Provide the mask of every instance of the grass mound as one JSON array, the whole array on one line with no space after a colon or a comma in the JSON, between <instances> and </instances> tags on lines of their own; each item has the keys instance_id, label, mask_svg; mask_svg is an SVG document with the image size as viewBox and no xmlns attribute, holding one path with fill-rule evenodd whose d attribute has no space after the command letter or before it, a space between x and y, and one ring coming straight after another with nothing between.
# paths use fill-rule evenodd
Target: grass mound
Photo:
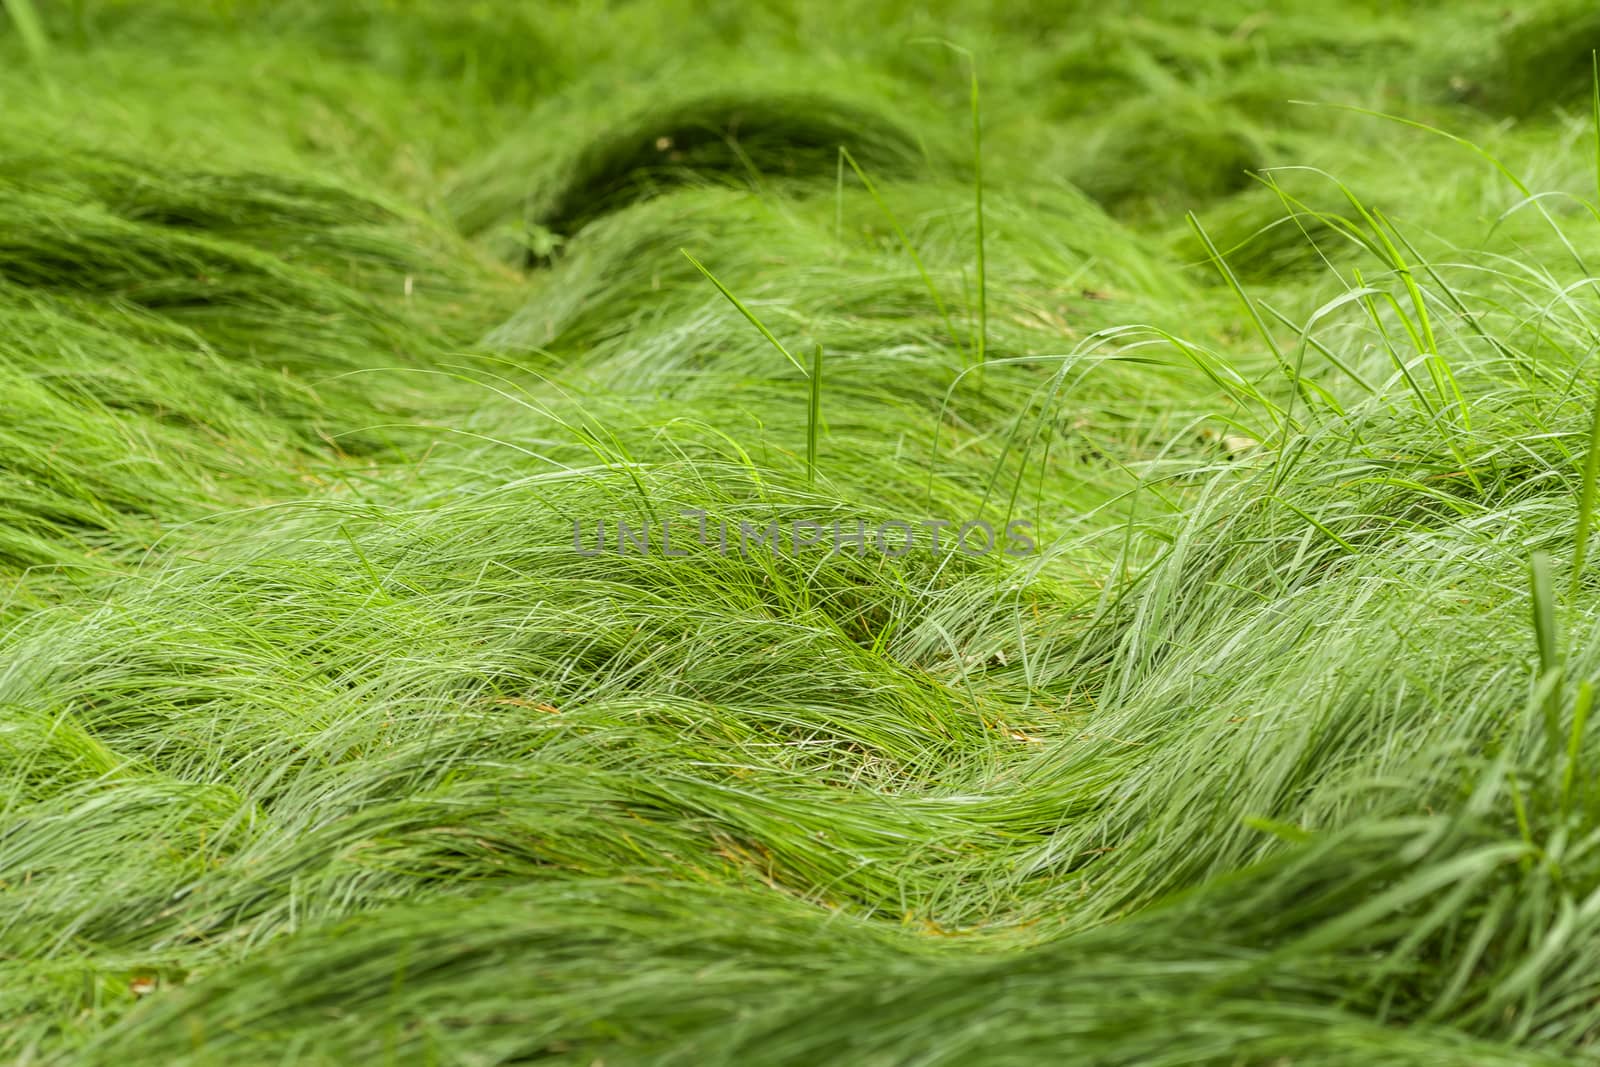
<instances>
[{"instance_id":1,"label":"grass mound","mask_svg":"<svg viewBox=\"0 0 1600 1067\"><path fill-rule=\"evenodd\" d=\"M1522 117L1537 115L1559 107L1581 106L1589 99L1592 83L1592 55L1600 46L1600 13L1591 4L1559 3L1519 12L1511 26L1504 31L1492 60L1469 85L1469 97L1499 113Z\"/></svg>"},{"instance_id":2,"label":"grass mound","mask_svg":"<svg viewBox=\"0 0 1600 1067\"><path fill-rule=\"evenodd\" d=\"M1264 152L1259 139L1240 118L1226 110L1195 98L1137 98L1099 118L1104 130L1084 148L1083 161L1071 174L1076 184L1115 213L1155 214L1183 205L1195 205L1244 189L1251 183L1250 175L1264 166Z\"/></svg>"},{"instance_id":3,"label":"grass mound","mask_svg":"<svg viewBox=\"0 0 1600 1067\"><path fill-rule=\"evenodd\" d=\"M741 183L779 181L787 187L831 186L841 164L841 149L849 151L864 167L891 177L912 174L930 165L915 136L874 111L820 95L795 92L767 96L733 93L696 97L651 108L600 133L568 159L552 165L552 176L539 182L528 207L530 222L555 234L568 237L593 220L675 186L732 180Z\"/></svg>"}]
</instances>

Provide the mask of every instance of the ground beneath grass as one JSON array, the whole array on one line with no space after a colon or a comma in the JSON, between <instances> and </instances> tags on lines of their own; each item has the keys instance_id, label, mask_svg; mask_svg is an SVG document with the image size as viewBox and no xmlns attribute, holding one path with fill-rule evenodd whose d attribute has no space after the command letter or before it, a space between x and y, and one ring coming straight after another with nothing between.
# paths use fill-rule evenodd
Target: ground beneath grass
<instances>
[{"instance_id":1,"label":"ground beneath grass","mask_svg":"<svg viewBox=\"0 0 1600 1067\"><path fill-rule=\"evenodd\" d=\"M1600 732L1589 723L1600 665L1594 516L1600 459L1600 100L1592 70L1600 23L1589 4L1214 4L822 3L5 0L0 25L0 1059L17 1064L1566 1064L1600 1062Z\"/></svg>"}]
</instances>

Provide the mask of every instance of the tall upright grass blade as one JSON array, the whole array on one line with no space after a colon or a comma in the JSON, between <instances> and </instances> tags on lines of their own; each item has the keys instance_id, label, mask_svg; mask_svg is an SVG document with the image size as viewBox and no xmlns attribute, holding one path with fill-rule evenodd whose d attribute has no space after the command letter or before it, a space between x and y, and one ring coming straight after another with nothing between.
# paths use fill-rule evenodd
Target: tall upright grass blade
<instances>
[{"instance_id":1,"label":"tall upright grass blade","mask_svg":"<svg viewBox=\"0 0 1600 1067\"><path fill-rule=\"evenodd\" d=\"M841 145L836 163L835 188L834 241L837 252L842 255L843 247L843 211L844 166L847 149Z\"/></svg>"},{"instance_id":2,"label":"tall upright grass blade","mask_svg":"<svg viewBox=\"0 0 1600 1067\"><path fill-rule=\"evenodd\" d=\"M1595 692L1593 684L1587 678L1579 683L1574 706L1573 720L1569 732L1566 754L1566 763L1562 781L1562 811L1565 815L1571 811L1574 788L1578 778L1581 762L1581 747L1589 715L1593 707Z\"/></svg>"},{"instance_id":3,"label":"tall upright grass blade","mask_svg":"<svg viewBox=\"0 0 1600 1067\"><path fill-rule=\"evenodd\" d=\"M1579 591L1594 522L1597 493L1597 483L1600 479L1600 385L1597 385L1593 403L1585 458L1579 492L1575 536L1575 544L1568 589L1568 601L1575 601Z\"/></svg>"},{"instance_id":4,"label":"tall upright grass blade","mask_svg":"<svg viewBox=\"0 0 1600 1067\"><path fill-rule=\"evenodd\" d=\"M1559 650L1556 613L1549 556L1543 552L1534 552L1530 564L1532 617L1538 657L1538 683L1549 686L1542 704L1547 743L1552 754L1562 751L1563 747L1559 724L1561 686L1552 680L1559 676L1563 667L1563 658Z\"/></svg>"},{"instance_id":5,"label":"tall upright grass blade","mask_svg":"<svg viewBox=\"0 0 1600 1067\"><path fill-rule=\"evenodd\" d=\"M814 348L810 376L810 384L807 429L807 455L806 462L808 486L814 486L816 477L823 363L823 344L817 343Z\"/></svg>"},{"instance_id":6,"label":"tall upright grass blade","mask_svg":"<svg viewBox=\"0 0 1600 1067\"><path fill-rule=\"evenodd\" d=\"M984 189L981 113L976 59L969 52L971 121L972 125L975 216L978 323L975 342L976 362L981 365L986 361L988 319L985 222L983 197Z\"/></svg>"},{"instance_id":7,"label":"tall upright grass blade","mask_svg":"<svg viewBox=\"0 0 1600 1067\"><path fill-rule=\"evenodd\" d=\"M812 367L808 371L751 310L699 261L685 249L679 250L740 312L774 347L809 378L806 467L808 485L815 485L818 425L820 416L821 380L823 355L822 344L817 344L813 354Z\"/></svg>"},{"instance_id":8,"label":"tall upright grass blade","mask_svg":"<svg viewBox=\"0 0 1600 1067\"><path fill-rule=\"evenodd\" d=\"M1594 136L1595 174L1597 197L1595 204L1597 210L1600 210L1600 52L1591 51L1591 71L1592 79L1591 119Z\"/></svg>"}]
</instances>

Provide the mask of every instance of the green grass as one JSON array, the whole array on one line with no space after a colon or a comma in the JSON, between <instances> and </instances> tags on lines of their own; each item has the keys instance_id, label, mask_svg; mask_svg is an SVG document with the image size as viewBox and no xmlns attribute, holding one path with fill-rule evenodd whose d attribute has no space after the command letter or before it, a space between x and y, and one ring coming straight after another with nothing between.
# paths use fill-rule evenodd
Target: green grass
<instances>
[{"instance_id":1,"label":"green grass","mask_svg":"<svg viewBox=\"0 0 1600 1067\"><path fill-rule=\"evenodd\" d=\"M0 1061L33 1064L1463 1064L1600 1063L1600 749L1591 714L1600 668L1596 558L1600 98L1587 9L1562 2L1506 17L1500 4L1213 5L697 4L559 5L10 0L0 31ZM857 553L831 524L1029 522L1036 554ZM615 552L621 524L650 523L652 552ZM781 541L741 554L740 531Z\"/></svg>"}]
</instances>

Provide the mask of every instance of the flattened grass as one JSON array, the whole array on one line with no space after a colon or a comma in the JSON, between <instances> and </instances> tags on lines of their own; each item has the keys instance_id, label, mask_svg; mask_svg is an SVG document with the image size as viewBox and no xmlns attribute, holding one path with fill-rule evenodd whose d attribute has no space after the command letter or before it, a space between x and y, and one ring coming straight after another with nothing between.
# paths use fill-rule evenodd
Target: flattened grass
<instances>
[{"instance_id":1,"label":"flattened grass","mask_svg":"<svg viewBox=\"0 0 1600 1067\"><path fill-rule=\"evenodd\" d=\"M1588 1063L1600 1030L1600 792L1595 786L1594 350L1592 161L1572 120L1499 129L1431 83L1373 99L1377 56L1494 38L1488 10L1375 15L1351 8L1345 46L1310 7L1252 23L1250 11L1151 6L1138 23L1084 9L1084 26L1129 30L1094 70L1061 69L1095 34L1030 9L896 11L636 5L614 15L646 43L619 57L597 16L575 8L531 36L576 50L522 73L484 13L424 4L410 20L360 4L104 5L73 24L41 10L55 92L26 97L0 165L0 1046L10 1060L45 1063L514 1063ZM1306 109L1241 163L1307 164L1242 192L1161 158L1156 142L1095 109L1110 85L1146 94L1124 105L1209 138L1187 100L1263 125L1262 79L1280 75L1356 110ZM607 99L703 100L755 70L768 150L714 137L665 184L620 156L584 171L596 115L645 144ZM826 523L1029 521L1038 553L858 553ZM667 524L689 556L581 550L619 522ZM817 545L722 550L720 523L825 528ZM174 109L155 41L188 55L214 95ZM980 145L963 57L886 32L901 23L970 45L984 86ZM1082 79L1082 107L1032 108L1043 69ZM70 140L28 141L83 101L117 102ZM1134 192L1072 188L1058 163L1072 151ZM1490 143L1501 170L1378 109ZM846 100L888 158L841 145ZM563 240L526 270L527 213ZM8 101L37 75L0 65ZM255 92L253 124L221 105ZM249 65L311 56L269 79Z\"/></svg>"}]
</instances>

